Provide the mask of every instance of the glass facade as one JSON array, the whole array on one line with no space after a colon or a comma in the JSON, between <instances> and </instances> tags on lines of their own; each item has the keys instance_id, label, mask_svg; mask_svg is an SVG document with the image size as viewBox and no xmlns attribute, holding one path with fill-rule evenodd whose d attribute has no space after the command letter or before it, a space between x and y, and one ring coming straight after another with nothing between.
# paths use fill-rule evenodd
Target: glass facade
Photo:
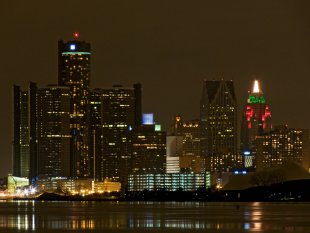
<instances>
[{"instance_id":1,"label":"glass facade","mask_svg":"<svg viewBox=\"0 0 310 233\"><path fill-rule=\"evenodd\" d=\"M206 173L177 173L155 174L132 174L128 176L128 191L142 191L146 190L153 191L161 190L170 191L175 191L179 190L186 191L194 191L198 189L203 187L207 188L211 186L211 182L210 173L208 172Z\"/></svg>"}]
</instances>

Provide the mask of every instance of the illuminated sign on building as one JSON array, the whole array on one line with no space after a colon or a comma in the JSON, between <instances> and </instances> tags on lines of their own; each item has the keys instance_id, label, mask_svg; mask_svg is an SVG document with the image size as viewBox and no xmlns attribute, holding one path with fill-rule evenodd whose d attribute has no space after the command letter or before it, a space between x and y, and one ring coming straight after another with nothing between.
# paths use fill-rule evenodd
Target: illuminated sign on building
<instances>
[{"instance_id":1,"label":"illuminated sign on building","mask_svg":"<svg viewBox=\"0 0 310 233\"><path fill-rule=\"evenodd\" d=\"M155 125L155 131L161 131L161 125Z\"/></svg>"},{"instance_id":2,"label":"illuminated sign on building","mask_svg":"<svg viewBox=\"0 0 310 233\"><path fill-rule=\"evenodd\" d=\"M70 44L70 50L72 51L76 49L76 45L74 44Z\"/></svg>"},{"instance_id":3,"label":"illuminated sign on building","mask_svg":"<svg viewBox=\"0 0 310 233\"><path fill-rule=\"evenodd\" d=\"M259 97L259 96L250 95L248 101L250 103L265 103L266 102L264 97L263 96Z\"/></svg>"}]
</instances>

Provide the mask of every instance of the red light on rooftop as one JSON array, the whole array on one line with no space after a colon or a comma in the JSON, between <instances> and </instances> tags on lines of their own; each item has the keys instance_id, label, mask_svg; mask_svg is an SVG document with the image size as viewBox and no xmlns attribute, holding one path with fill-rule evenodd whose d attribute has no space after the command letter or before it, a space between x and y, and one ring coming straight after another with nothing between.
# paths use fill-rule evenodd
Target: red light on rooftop
<instances>
[{"instance_id":1,"label":"red light on rooftop","mask_svg":"<svg viewBox=\"0 0 310 233\"><path fill-rule=\"evenodd\" d=\"M74 32L74 37L76 40L79 36L79 33L78 32Z\"/></svg>"}]
</instances>

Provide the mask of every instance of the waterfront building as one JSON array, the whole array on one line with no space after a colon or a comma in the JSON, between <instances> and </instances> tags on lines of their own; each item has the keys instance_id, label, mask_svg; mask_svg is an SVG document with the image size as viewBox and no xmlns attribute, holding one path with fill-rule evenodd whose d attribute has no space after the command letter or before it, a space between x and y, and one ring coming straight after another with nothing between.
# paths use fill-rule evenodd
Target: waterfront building
<instances>
[{"instance_id":1,"label":"waterfront building","mask_svg":"<svg viewBox=\"0 0 310 233\"><path fill-rule=\"evenodd\" d=\"M176 173L154 174L130 174L128 177L128 192L141 191L147 190L150 191L157 191L161 190L170 191L175 191L179 190L186 191L195 191L199 188L206 188L211 187L211 182L210 173L209 172L205 173Z\"/></svg>"},{"instance_id":2,"label":"waterfront building","mask_svg":"<svg viewBox=\"0 0 310 233\"><path fill-rule=\"evenodd\" d=\"M29 184L29 179L24 177L17 177L9 174L7 180L8 178L7 184L8 192L11 194L15 194L18 192L19 188L20 190L28 186Z\"/></svg>"}]
</instances>

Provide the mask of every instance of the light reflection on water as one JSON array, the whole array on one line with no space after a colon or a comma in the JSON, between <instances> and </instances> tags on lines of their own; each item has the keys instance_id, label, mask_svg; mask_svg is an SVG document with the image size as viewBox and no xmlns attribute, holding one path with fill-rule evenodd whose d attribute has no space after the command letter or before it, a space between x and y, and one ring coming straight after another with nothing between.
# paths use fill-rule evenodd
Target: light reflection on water
<instances>
[{"instance_id":1,"label":"light reflection on water","mask_svg":"<svg viewBox=\"0 0 310 233\"><path fill-rule=\"evenodd\" d=\"M310 216L310 204L301 203L297 204L281 203L203 203L188 202L186 203L134 202L55 202L16 201L10 202L0 203L0 229L6 229L38 232L36 231L55 230L83 230L120 229L124 230L129 229L160 229L211 230L223 230L227 233L234 229L234 232L259 232L272 230L280 231L289 231L310 232L310 224L308 220Z\"/></svg>"}]
</instances>

